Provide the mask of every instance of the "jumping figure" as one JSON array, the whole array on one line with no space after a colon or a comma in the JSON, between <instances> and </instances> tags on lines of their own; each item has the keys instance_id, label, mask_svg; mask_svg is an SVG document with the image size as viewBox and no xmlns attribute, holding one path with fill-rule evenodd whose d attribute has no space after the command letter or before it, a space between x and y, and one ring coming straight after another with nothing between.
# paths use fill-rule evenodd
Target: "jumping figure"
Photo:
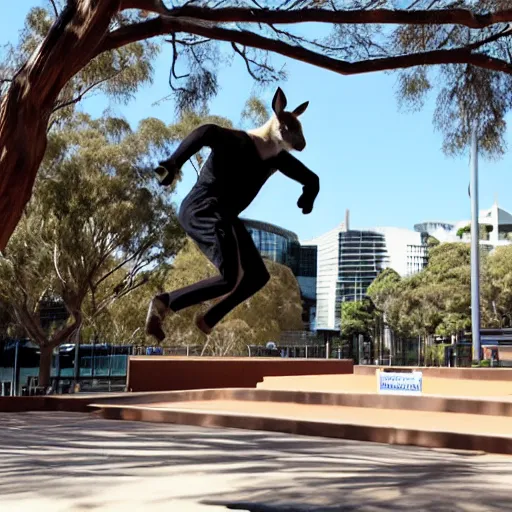
<instances>
[{"instance_id":1,"label":"jumping figure","mask_svg":"<svg viewBox=\"0 0 512 512\"><path fill-rule=\"evenodd\" d=\"M264 125L254 130L244 131L224 128L214 124L206 124L194 130L186 137L168 160L160 162L156 171L161 177L160 185L165 186L172 183L187 160L205 146L212 150L203 167L197 182L181 204L178 219L184 230L219 271L220 275L174 291L155 296L149 307L146 323L146 334L154 336L160 343L166 337L161 325L167 313L174 312L209 300L222 298L204 314L196 317L196 325L204 334L209 334L216 324L232 310L264 287L270 277L263 261L250 235L238 215L249 206L269 177L277 170L303 185L302 194L299 198L297 204L304 214L309 214L319 191L319 177L290 154L291 150L302 151L306 145L299 117L306 109L309 102L305 102L292 111L286 111L287 100L282 90L278 88L273 98L272 107L274 114Z\"/></svg>"}]
</instances>

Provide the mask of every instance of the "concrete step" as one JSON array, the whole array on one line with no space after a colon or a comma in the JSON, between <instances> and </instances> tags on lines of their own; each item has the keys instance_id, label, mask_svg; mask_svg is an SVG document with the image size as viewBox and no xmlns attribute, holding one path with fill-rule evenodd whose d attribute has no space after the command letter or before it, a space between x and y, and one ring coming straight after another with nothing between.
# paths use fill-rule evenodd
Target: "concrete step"
<instances>
[{"instance_id":1,"label":"concrete step","mask_svg":"<svg viewBox=\"0 0 512 512\"><path fill-rule=\"evenodd\" d=\"M266 377L257 385L257 389L278 390L311 391L317 391L334 393L338 392L377 393L377 379L376 374L362 373L360 374L333 375L282 376L277 377ZM476 379L472 374L466 373L466 378L455 379L446 377L449 373L437 372L432 375L428 372L423 374L423 394L428 395L475 398L479 397L491 397L512 401L512 381L504 379L509 373L497 371L497 375L502 375L504 380L489 379L483 380Z\"/></svg>"},{"instance_id":2,"label":"concrete step","mask_svg":"<svg viewBox=\"0 0 512 512\"><path fill-rule=\"evenodd\" d=\"M180 402L155 402L148 404L95 404L91 406L104 418L120 420L159 422L213 427L236 428L265 431L276 431L304 435L338 438L391 444L420 446L430 448L437 448L479 451L512 455L512 416L493 416L478 414L392 409L384 410L375 408L328 405L315 405L300 403L267 402L242 400L191 400Z\"/></svg>"},{"instance_id":3,"label":"concrete step","mask_svg":"<svg viewBox=\"0 0 512 512\"><path fill-rule=\"evenodd\" d=\"M128 393L114 397L99 397L95 401L92 397L88 404L101 405L150 405L155 403L196 402L210 401L215 402L221 401L316 405L339 407L366 408L381 410L396 410L453 413L507 417L512 417L512 401L508 398L502 399L498 397L480 397L474 398L433 395L413 396L370 393L306 391L296 391L263 389L234 388L230 389L212 389L164 392Z\"/></svg>"}]
</instances>

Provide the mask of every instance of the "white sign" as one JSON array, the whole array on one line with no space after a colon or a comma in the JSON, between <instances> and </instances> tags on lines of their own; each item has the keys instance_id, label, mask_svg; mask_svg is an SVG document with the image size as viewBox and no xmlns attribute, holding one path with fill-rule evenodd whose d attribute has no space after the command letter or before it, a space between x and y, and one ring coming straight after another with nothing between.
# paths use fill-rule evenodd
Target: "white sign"
<instances>
[{"instance_id":1,"label":"white sign","mask_svg":"<svg viewBox=\"0 0 512 512\"><path fill-rule=\"evenodd\" d=\"M378 392L384 394L397 394L418 395L422 395L422 372L411 372L407 373L395 372L388 372L377 370Z\"/></svg>"}]
</instances>

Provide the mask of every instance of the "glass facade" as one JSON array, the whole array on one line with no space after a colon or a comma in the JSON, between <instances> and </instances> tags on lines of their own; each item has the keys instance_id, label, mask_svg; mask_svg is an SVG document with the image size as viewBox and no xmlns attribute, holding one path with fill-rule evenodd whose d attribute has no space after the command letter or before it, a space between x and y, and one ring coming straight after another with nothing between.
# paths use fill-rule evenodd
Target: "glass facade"
<instances>
[{"instance_id":1,"label":"glass facade","mask_svg":"<svg viewBox=\"0 0 512 512\"><path fill-rule=\"evenodd\" d=\"M316 277L317 273L317 246L301 246L296 234L271 224L247 219L242 219L245 225L261 255L264 257L287 266L292 270L295 276L312 277Z\"/></svg>"},{"instance_id":2,"label":"glass facade","mask_svg":"<svg viewBox=\"0 0 512 512\"><path fill-rule=\"evenodd\" d=\"M297 236L293 233L268 223L260 222L247 219L242 219L245 225L261 255L271 260L285 265L291 268L294 273L298 270L300 255L300 245Z\"/></svg>"},{"instance_id":3,"label":"glass facade","mask_svg":"<svg viewBox=\"0 0 512 512\"><path fill-rule=\"evenodd\" d=\"M339 233L338 277L336 291L335 320L335 327L338 329L341 316L341 304L346 301L360 301L364 299L368 288L376 277L386 266L388 262L388 253L384 234L368 231L350 231Z\"/></svg>"},{"instance_id":4,"label":"glass facade","mask_svg":"<svg viewBox=\"0 0 512 512\"><path fill-rule=\"evenodd\" d=\"M299 251L298 266L297 275L308 277L317 277L317 246L300 246Z\"/></svg>"},{"instance_id":5,"label":"glass facade","mask_svg":"<svg viewBox=\"0 0 512 512\"><path fill-rule=\"evenodd\" d=\"M346 230L345 225L341 225L312 240L309 244L317 246L318 267L316 299L316 330L327 333L339 332L342 306L343 302L361 301L365 299L370 285L383 269L392 268L401 276L411 275L421 271L427 260L427 237L423 232L418 233L404 228L388 227L377 227L364 230Z\"/></svg>"},{"instance_id":6,"label":"glass facade","mask_svg":"<svg viewBox=\"0 0 512 512\"><path fill-rule=\"evenodd\" d=\"M266 258L289 267L297 279L301 292L303 304L303 319L305 328L310 329L314 325L316 308L317 246L301 246L296 234L271 224L247 219L243 219L244 224L261 255Z\"/></svg>"}]
</instances>

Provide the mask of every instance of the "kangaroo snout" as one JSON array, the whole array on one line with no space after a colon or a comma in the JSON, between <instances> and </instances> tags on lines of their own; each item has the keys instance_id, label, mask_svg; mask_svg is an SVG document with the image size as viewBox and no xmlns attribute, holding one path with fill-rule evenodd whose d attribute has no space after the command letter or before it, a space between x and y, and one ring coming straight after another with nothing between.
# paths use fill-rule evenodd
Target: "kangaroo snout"
<instances>
[{"instance_id":1,"label":"kangaroo snout","mask_svg":"<svg viewBox=\"0 0 512 512\"><path fill-rule=\"evenodd\" d=\"M303 151L306 146L306 141L304 140L302 141L300 141L295 144L295 149L298 151Z\"/></svg>"}]
</instances>

